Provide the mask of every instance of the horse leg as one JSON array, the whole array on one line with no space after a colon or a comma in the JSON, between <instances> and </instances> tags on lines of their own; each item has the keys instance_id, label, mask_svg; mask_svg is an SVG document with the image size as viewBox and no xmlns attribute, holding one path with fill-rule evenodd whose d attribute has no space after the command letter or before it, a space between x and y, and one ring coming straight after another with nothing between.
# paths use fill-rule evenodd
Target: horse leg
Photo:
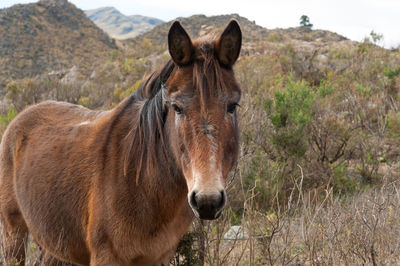
<instances>
[{"instance_id":1,"label":"horse leg","mask_svg":"<svg viewBox=\"0 0 400 266\"><path fill-rule=\"evenodd\" d=\"M7 209L2 208L0 215L3 227L1 231L2 239L1 251L2 255L5 265L25 265L25 253L26 245L28 238L28 231L24 220L21 214L17 208Z\"/></svg>"}]
</instances>

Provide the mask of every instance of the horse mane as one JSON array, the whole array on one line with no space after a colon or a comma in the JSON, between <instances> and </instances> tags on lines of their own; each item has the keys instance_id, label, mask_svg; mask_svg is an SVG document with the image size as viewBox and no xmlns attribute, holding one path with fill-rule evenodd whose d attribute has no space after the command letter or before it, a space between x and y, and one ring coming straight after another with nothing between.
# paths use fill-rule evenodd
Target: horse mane
<instances>
[{"instance_id":1,"label":"horse mane","mask_svg":"<svg viewBox=\"0 0 400 266\"><path fill-rule=\"evenodd\" d=\"M164 126L167 111L163 105L163 89L175 66L173 61L169 60L163 68L151 74L140 86L137 92L134 93L135 102L144 104L140 110L139 118L126 137L124 160L124 175L127 176L129 169L135 169L135 173L128 173L135 175L137 184L141 174L152 175L162 156L164 156L164 161L169 162L167 146L165 141ZM200 98L201 111L207 118L206 105L208 97L217 96L227 90L223 78L221 67L215 55L215 41L211 38L202 38L194 42L196 52L194 56L193 69L193 85L195 89L199 90ZM162 154L158 149L160 142L162 147ZM133 162L135 167L129 168ZM132 162L133 158L137 161Z\"/></svg>"},{"instance_id":2,"label":"horse mane","mask_svg":"<svg viewBox=\"0 0 400 266\"><path fill-rule=\"evenodd\" d=\"M167 159L167 150L164 138L164 126L166 111L163 105L163 89L174 67L173 61L169 60L163 68L151 74L140 86L138 90L130 97L134 97L137 103L142 104L137 122L125 137L126 145L123 158L124 160L124 175L127 176L129 167L132 162L133 157L137 158L135 165L135 171L136 183L138 183L139 178L142 173L151 173L159 159L157 159L158 153L158 144L161 142L163 149L163 154Z\"/></svg>"}]
</instances>

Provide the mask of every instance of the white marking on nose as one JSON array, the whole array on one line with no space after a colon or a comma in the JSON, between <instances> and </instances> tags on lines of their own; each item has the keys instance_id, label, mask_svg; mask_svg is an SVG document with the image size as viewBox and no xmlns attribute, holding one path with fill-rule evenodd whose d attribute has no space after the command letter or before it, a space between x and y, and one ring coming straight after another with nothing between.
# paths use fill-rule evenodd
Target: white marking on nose
<instances>
[{"instance_id":1,"label":"white marking on nose","mask_svg":"<svg viewBox=\"0 0 400 266\"><path fill-rule=\"evenodd\" d=\"M215 144L210 141L209 152L209 163L207 169L200 171L195 166L192 171L194 182L193 190L199 193L213 193L218 192L224 189L222 178L221 168L217 164L216 155L218 148Z\"/></svg>"}]
</instances>

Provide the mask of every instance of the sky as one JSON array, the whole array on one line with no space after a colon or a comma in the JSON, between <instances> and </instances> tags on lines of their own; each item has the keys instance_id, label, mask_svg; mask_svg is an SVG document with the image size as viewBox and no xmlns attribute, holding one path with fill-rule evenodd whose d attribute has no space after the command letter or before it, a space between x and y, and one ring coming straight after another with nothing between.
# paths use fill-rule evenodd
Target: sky
<instances>
[{"instance_id":1,"label":"sky","mask_svg":"<svg viewBox=\"0 0 400 266\"><path fill-rule=\"evenodd\" d=\"M132 15L136 14L155 17L167 21L180 17L187 17L195 14L216 15L236 13L247 18L268 29L294 27L298 26L301 15L307 15L315 29L330 30L353 40L361 41L373 31L384 36L379 44L387 48L398 47L400 43L400 0L299 0L199 0L195 1L167 0L120 0L116 1L106 0L68 0L80 8L84 10L108 6L113 6L126 15ZM34 0L0 0L0 8L10 7L15 4L34 2Z\"/></svg>"}]
</instances>

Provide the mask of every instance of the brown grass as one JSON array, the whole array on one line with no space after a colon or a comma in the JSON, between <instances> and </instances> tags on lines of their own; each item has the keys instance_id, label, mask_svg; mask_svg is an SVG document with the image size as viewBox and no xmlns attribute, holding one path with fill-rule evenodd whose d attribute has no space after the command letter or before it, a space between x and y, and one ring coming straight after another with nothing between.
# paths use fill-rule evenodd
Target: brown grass
<instances>
[{"instance_id":1,"label":"brown grass","mask_svg":"<svg viewBox=\"0 0 400 266\"><path fill-rule=\"evenodd\" d=\"M204 265L211 265L366 265L395 265L400 263L400 199L399 182L394 182L385 185L380 188L363 192L356 195L340 198L334 198L331 190L325 190L325 198L316 203L307 202L304 197L300 197L292 202L286 209L268 213L254 210L252 204L252 194L244 204L245 211L240 224L249 235L248 238L232 239L226 240L222 238L230 227L229 221L229 209L222 219L216 222L207 223L203 228L205 236L205 246Z\"/></svg>"}]
</instances>

